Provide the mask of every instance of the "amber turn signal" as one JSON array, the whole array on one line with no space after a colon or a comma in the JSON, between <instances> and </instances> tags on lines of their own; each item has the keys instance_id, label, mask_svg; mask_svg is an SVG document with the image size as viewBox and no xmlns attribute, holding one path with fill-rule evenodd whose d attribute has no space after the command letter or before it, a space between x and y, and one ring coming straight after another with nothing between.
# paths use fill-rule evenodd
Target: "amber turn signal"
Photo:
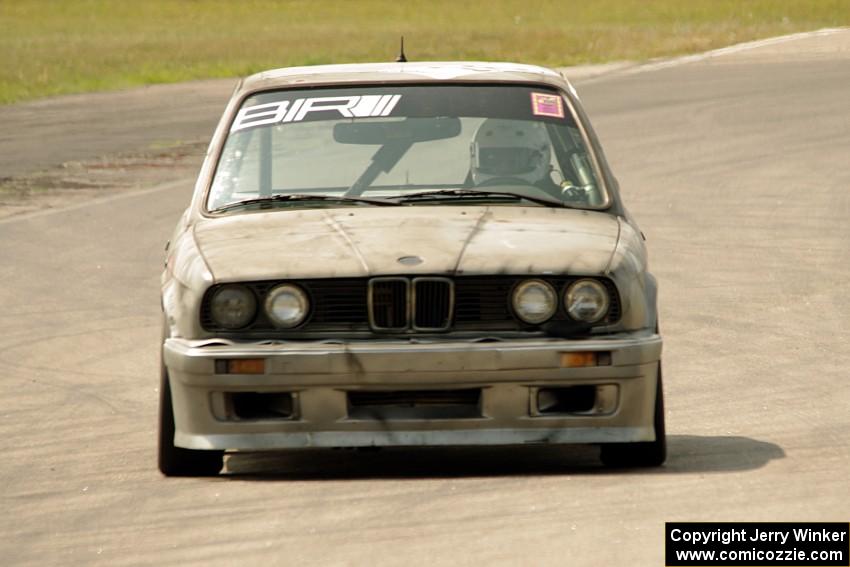
<instances>
[{"instance_id":1,"label":"amber turn signal","mask_svg":"<svg viewBox=\"0 0 850 567\"><path fill-rule=\"evenodd\" d=\"M609 366L611 363L611 353L608 351L583 351L581 352L566 352L560 354L560 364L562 368L572 368L598 366Z\"/></svg>"},{"instance_id":2,"label":"amber turn signal","mask_svg":"<svg viewBox=\"0 0 850 567\"><path fill-rule=\"evenodd\" d=\"M265 360L261 358L255 359L217 359L215 362L215 369L217 374L265 374Z\"/></svg>"}]
</instances>

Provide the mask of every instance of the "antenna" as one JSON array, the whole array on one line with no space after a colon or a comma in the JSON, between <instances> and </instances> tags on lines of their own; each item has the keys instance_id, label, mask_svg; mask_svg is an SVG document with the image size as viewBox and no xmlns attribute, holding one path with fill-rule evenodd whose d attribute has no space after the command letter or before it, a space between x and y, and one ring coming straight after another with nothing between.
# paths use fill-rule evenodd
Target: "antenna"
<instances>
[{"instance_id":1,"label":"antenna","mask_svg":"<svg viewBox=\"0 0 850 567\"><path fill-rule=\"evenodd\" d=\"M398 56L395 61L401 63L407 62L408 61L405 55L404 50L404 38L402 35L401 37L400 52Z\"/></svg>"}]
</instances>

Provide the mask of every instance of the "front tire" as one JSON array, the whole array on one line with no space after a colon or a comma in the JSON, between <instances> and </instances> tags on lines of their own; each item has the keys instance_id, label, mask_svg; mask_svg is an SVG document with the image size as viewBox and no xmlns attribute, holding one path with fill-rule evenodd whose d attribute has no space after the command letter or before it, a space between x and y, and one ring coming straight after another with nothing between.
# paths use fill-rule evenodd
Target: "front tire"
<instances>
[{"instance_id":1,"label":"front tire","mask_svg":"<svg viewBox=\"0 0 850 567\"><path fill-rule=\"evenodd\" d=\"M649 442L620 443L602 444L600 458L604 465L614 468L644 468L661 466L666 461L666 435L661 364L659 361L657 376L656 396L654 414L654 425L656 440Z\"/></svg>"},{"instance_id":2,"label":"front tire","mask_svg":"<svg viewBox=\"0 0 850 567\"><path fill-rule=\"evenodd\" d=\"M194 450L181 448L174 445L175 425L169 379L167 370L162 363L161 368L159 419L158 466L164 476L184 476L201 477L218 475L223 466L224 456L224 451L218 450Z\"/></svg>"}]
</instances>

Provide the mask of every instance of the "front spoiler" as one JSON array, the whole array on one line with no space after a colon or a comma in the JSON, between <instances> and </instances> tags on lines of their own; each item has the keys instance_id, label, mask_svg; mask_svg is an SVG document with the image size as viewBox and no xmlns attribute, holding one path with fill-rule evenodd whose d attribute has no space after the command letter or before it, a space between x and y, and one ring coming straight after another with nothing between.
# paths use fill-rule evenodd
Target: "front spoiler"
<instances>
[{"instance_id":1,"label":"front spoiler","mask_svg":"<svg viewBox=\"0 0 850 567\"><path fill-rule=\"evenodd\" d=\"M645 332L585 340L523 339L486 342L439 340L414 342L397 340L237 343L230 341L193 341L169 338L163 346L164 361L169 373L176 427L175 445L186 448L254 450L311 447L462 445L504 445L530 443L591 443L652 441L655 437L653 425L657 372L662 346L661 336ZM358 390L455 389L481 387L481 416L471 419L352 419L348 414L347 392ZM603 414L535 415L531 398L536 388L575 385L615 385L617 394L616 408ZM299 405L294 419L232 420L222 416L220 408L223 392L291 392ZM232 358L262 358L267 362L264 375L216 374L215 360ZM561 368L561 354L576 351L609 351L610 365L579 368Z\"/></svg>"}]
</instances>

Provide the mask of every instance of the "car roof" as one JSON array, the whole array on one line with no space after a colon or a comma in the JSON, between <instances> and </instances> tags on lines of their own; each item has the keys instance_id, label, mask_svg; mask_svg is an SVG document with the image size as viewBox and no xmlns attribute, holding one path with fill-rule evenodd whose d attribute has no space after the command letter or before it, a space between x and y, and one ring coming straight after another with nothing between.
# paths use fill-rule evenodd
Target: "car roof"
<instances>
[{"instance_id":1,"label":"car roof","mask_svg":"<svg viewBox=\"0 0 850 567\"><path fill-rule=\"evenodd\" d=\"M375 63L308 66L284 68L265 71L245 78L236 90L238 95L256 91L303 86L351 84L413 83L474 82L544 83L562 89L571 89L570 85L562 75L550 69L538 66L514 63L474 62L406 62L402 63Z\"/></svg>"}]
</instances>

